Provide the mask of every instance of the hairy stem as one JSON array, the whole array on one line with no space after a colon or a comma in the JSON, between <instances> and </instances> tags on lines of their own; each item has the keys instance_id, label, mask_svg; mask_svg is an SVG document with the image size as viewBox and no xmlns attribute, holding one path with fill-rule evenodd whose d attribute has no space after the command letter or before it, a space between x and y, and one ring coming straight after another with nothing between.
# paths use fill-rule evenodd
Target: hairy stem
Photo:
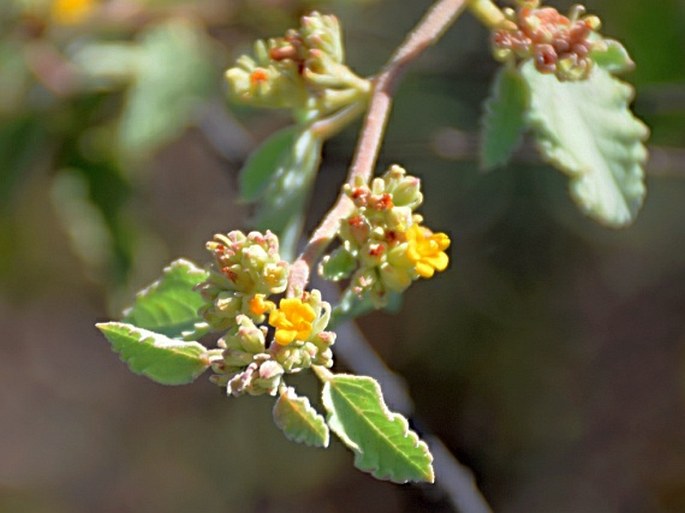
<instances>
[{"instance_id":1,"label":"hairy stem","mask_svg":"<svg viewBox=\"0 0 685 513\"><path fill-rule=\"evenodd\" d=\"M360 179L367 183L373 173L392 105L392 94L397 83L409 63L417 58L430 46L436 42L461 13L466 6L468 0L438 0L431 8L398 48L380 73L373 79L373 92L347 180L351 185ZM351 200L342 193L336 203L328 213L314 232L302 254L292 265L289 280L288 295L296 295L302 292L308 283L311 268L320 257L337 232L340 220L348 216L353 208Z\"/></svg>"}]
</instances>

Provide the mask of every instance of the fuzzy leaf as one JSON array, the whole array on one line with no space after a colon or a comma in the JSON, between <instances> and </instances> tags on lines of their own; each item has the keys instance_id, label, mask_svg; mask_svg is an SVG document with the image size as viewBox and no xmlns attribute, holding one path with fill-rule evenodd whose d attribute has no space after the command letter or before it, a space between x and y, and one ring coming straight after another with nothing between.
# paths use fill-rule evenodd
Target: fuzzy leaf
<instances>
[{"instance_id":1,"label":"fuzzy leaf","mask_svg":"<svg viewBox=\"0 0 685 513\"><path fill-rule=\"evenodd\" d=\"M485 109L482 121L480 153L482 167L488 170L505 164L519 144L526 126L525 114L529 103L529 90L526 82L516 68L505 66L500 69L495 79L491 94L485 104Z\"/></svg>"},{"instance_id":2,"label":"fuzzy leaf","mask_svg":"<svg viewBox=\"0 0 685 513\"><path fill-rule=\"evenodd\" d=\"M187 342L169 338L163 335L125 323L118 322L98 323L97 328L102 332L111 344L112 348L129 367L132 372L146 376L156 382L167 385L178 385L192 382L208 368L209 362L206 356L207 349L197 342Z\"/></svg>"},{"instance_id":3,"label":"fuzzy leaf","mask_svg":"<svg viewBox=\"0 0 685 513\"><path fill-rule=\"evenodd\" d=\"M291 153L297 132L292 126L278 131L265 140L250 156L240 171L239 185L242 198L247 201L254 201L261 197L268 186L270 181L279 170L279 163Z\"/></svg>"},{"instance_id":4,"label":"fuzzy leaf","mask_svg":"<svg viewBox=\"0 0 685 513\"><path fill-rule=\"evenodd\" d=\"M399 414L389 411L384 401L379 384L369 377L339 374L331 375L325 381L322 393L323 404L328 413L327 419L329 427L355 453L355 466L361 470L371 473L374 477L400 483L411 481L420 482L434 482L434 474L431 455L426 443L420 440L417 434L409 429L407 419Z\"/></svg>"},{"instance_id":5,"label":"fuzzy leaf","mask_svg":"<svg viewBox=\"0 0 685 513\"><path fill-rule=\"evenodd\" d=\"M314 447L328 447L330 438L329 430L323 417L312 407L308 398L298 396L291 386L282 391L273 408L273 417L276 424L283 432L288 440Z\"/></svg>"},{"instance_id":6,"label":"fuzzy leaf","mask_svg":"<svg viewBox=\"0 0 685 513\"><path fill-rule=\"evenodd\" d=\"M617 74L633 70L635 66L634 62L630 57L624 46L618 41L610 39L603 39L598 43L596 48L591 51L590 56L595 63L609 72Z\"/></svg>"},{"instance_id":7,"label":"fuzzy leaf","mask_svg":"<svg viewBox=\"0 0 685 513\"><path fill-rule=\"evenodd\" d=\"M165 268L160 279L138 293L134 305L124 312L124 321L139 327L157 332L172 338L182 338L187 332L192 330L195 324L201 320L198 314L198 310L204 303L204 298L193 288L208 278L208 272L199 268L189 261L184 259L178 259Z\"/></svg>"},{"instance_id":8,"label":"fuzzy leaf","mask_svg":"<svg viewBox=\"0 0 685 513\"><path fill-rule=\"evenodd\" d=\"M571 194L581 209L596 221L613 228L623 227L633 222L642 204L645 194L643 166L648 152L642 143L648 136L648 128L630 112L628 105L634 95L632 87L616 79L599 66L595 66L588 80L575 82L559 82L554 76L540 74L531 62L526 62L520 70L531 88L531 102L528 120L534 130L540 151L549 162L569 175Z\"/></svg>"}]
</instances>

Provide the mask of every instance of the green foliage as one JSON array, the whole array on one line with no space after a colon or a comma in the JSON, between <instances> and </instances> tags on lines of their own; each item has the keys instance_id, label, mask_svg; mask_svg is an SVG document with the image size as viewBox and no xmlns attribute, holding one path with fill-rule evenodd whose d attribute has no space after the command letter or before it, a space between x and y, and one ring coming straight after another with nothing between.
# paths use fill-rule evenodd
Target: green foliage
<instances>
[{"instance_id":1,"label":"green foliage","mask_svg":"<svg viewBox=\"0 0 685 513\"><path fill-rule=\"evenodd\" d=\"M178 259L165 268L162 277L137 294L134 305L124 313L124 321L138 327L151 330L171 338L182 338L193 337L193 328L201 319L197 311L204 303L203 297L193 289L208 277L208 272L199 268L189 261L184 259Z\"/></svg>"},{"instance_id":2,"label":"green foliage","mask_svg":"<svg viewBox=\"0 0 685 513\"><path fill-rule=\"evenodd\" d=\"M369 377L340 374L326 377L322 393L323 404L328 413L327 419L329 427L355 453L355 466L379 479L402 483L410 481L433 482L434 478L431 455L426 444L418 438L417 434L409 429L407 420L402 415L389 411L383 399L380 387L376 381Z\"/></svg>"},{"instance_id":3,"label":"green foliage","mask_svg":"<svg viewBox=\"0 0 685 513\"><path fill-rule=\"evenodd\" d=\"M273 134L268 138L255 150L251 154L241 170L239 180L241 197L247 201L255 201L262 197L270 182L279 171L281 162L289 158L297 133L295 127L287 127Z\"/></svg>"},{"instance_id":4,"label":"green foliage","mask_svg":"<svg viewBox=\"0 0 685 513\"><path fill-rule=\"evenodd\" d=\"M208 57L208 51L204 33L192 23L171 21L158 26L154 26L143 33L139 49L136 55L134 81L128 92L119 130L119 140L124 153L135 156L145 156L180 134L191 120L196 108L207 94L214 72Z\"/></svg>"},{"instance_id":5,"label":"green foliage","mask_svg":"<svg viewBox=\"0 0 685 513\"><path fill-rule=\"evenodd\" d=\"M297 395L292 387L282 389L273 409L273 417L276 424L289 440L310 446L319 447L328 447L330 438L329 430L323 417L312 407L308 398Z\"/></svg>"},{"instance_id":6,"label":"green foliage","mask_svg":"<svg viewBox=\"0 0 685 513\"><path fill-rule=\"evenodd\" d=\"M609 39L604 39L598 48L594 49L591 53L592 60L607 71L614 74L618 74L633 70L635 66L634 62L623 45L617 41Z\"/></svg>"},{"instance_id":7,"label":"green foliage","mask_svg":"<svg viewBox=\"0 0 685 513\"><path fill-rule=\"evenodd\" d=\"M209 367L209 362L206 348L197 342L187 342L169 338L161 334L120 322L109 322L96 325L112 345L112 348L129 367L132 372L143 375L158 383L166 385L180 385L192 382Z\"/></svg>"},{"instance_id":8,"label":"green foliage","mask_svg":"<svg viewBox=\"0 0 685 513\"><path fill-rule=\"evenodd\" d=\"M277 162L276 170L272 172L270 181L266 187L262 200L259 204L254 223L259 230L268 229L280 234L295 221L300 218L307 202L320 160L323 141L307 128L303 128L300 132L296 134L292 146L282 153ZM262 176L268 176L266 172Z\"/></svg>"},{"instance_id":9,"label":"green foliage","mask_svg":"<svg viewBox=\"0 0 685 513\"><path fill-rule=\"evenodd\" d=\"M645 194L643 165L648 155L643 143L649 132L645 125L633 116L628 106L633 96L633 88L610 75L607 71L597 65L587 80L575 82L560 82L555 77L539 73L530 61L522 65L521 72L531 89L531 104L527 119L534 130L539 149L547 160L570 176L571 182L571 194L582 210L599 222L613 228L623 227L633 222L642 204Z\"/></svg>"},{"instance_id":10,"label":"green foliage","mask_svg":"<svg viewBox=\"0 0 685 513\"><path fill-rule=\"evenodd\" d=\"M512 153L520 143L526 124L525 116L529 101L529 92L527 84L516 67L504 66L499 70L494 82L490 98L486 101L484 115L482 121L480 155L482 167L489 169L506 164Z\"/></svg>"},{"instance_id":11,"label":"green foliage","mask_svg":"<svg viewBox=\"0 0 685 513\"><path fill-rule=\"evenodd\" d=\"M347 248L341 246L323 260L320 269L321 274L324 279L332 281L339 281L348 278L352 272L356 269L357 261Z\"/></svg>"}]
</instances>

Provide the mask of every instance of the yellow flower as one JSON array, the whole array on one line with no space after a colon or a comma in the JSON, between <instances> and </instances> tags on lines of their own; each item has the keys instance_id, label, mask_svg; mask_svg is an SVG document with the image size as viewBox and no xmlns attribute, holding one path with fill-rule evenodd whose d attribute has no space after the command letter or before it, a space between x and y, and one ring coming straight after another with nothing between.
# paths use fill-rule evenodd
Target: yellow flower
<instances>
[{"instance_id":1,"label":"yellow flower","mask_svg":"<svg viewBox=\"0 0 685 513\"><path fill-rule=\"evenodd\" d=\"M269 324L276 328L275 337L276 343L283 346L290 344L295 340L306 340L312 334L312 323L316 316L314 310L310 305L305 303L301 299L293 298L288 299L281 299L278 309L271 311L269 318Z\"/></svg>"},{"instance_id":2,"label":"yellow flower","mask_svg":"<svg viewBox=\"0 0 685 513\"><path fill-rule=\"evenodd\" d=\"M450 238L444 233L433 233L428 228L415 224L407 230L406 237L408 244L406 256L413 262L416 271L422 278L429 278L433 276L435 271L442 271L446 269L449 259L444 251L450 246Z\"/></svg>"},{"instance_id":3,"label":"yellow flower","mask_svg":"<svg viewBox=\"0 0 685 513\"><path fill-rule=\"evenodd\" d=\"M257 316L260 316L275 309L276 304L271 301L265 301L265 294L255 294L249 301L249 308L252 313Z\"/></svg>"},{"instance_id":4,"label":"yellow flower","mask_svg":"<svg viewBox=\"0 0 685 513\"><path fill-rule=\"evenodd\" d=\"M54 0L52 4L52 18L56 23L68 25L71 24L76 24L82 21L88 16L95 6L97 0Z\"/></svg>"}]
</instances>

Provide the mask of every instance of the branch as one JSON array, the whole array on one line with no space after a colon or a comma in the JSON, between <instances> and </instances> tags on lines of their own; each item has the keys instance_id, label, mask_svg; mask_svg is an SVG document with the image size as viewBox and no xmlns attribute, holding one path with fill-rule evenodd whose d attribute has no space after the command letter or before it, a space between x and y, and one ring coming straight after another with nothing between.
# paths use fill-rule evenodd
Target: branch
<instances>
[{"instance_id":1,"label":"branch","mask_svg":"<svg viewBox=\"0 0 685 513\"><path fill-rule=\"evenodd\" d=\"M381 72L373 81L374 87L367 113L347 179L347 183L353 184L359 179L367 183L371 178L380 148L391 108L394 89L409 63L417 58L430 46L436 42L459 15L467 4L467 0L438 0L395 52ZM317 261L337 232L340 221L352 212L353 204L346 195L341 194L336 203L314 232L303 252L292 265L289 280L288 295L296 295L305 289L313 265Z\"/></svg>"}]
</instances>

